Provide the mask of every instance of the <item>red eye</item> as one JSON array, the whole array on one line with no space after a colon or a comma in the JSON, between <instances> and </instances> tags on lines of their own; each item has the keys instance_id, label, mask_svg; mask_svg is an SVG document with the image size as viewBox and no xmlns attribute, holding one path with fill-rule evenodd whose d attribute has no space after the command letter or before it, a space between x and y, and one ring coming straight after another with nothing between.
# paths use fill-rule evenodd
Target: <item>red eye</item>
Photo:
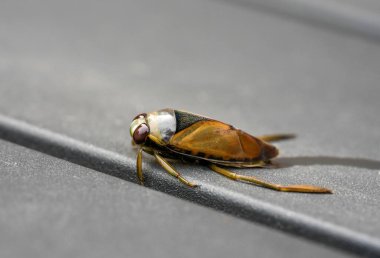
<instances>
[{"instance_id":1,"label":"red eye","mask_svg":"<svg viewBox=\"0 0 380 258\"><path fill-rule=\"evenodd\" d=\"M145 142L147 137L148 136L150 131L148 126L147 125L143 123L144 124L139 125L136 129L133 134L133 139L136 144L141 144Z\"/></svg>"},{"instance_id":2,"label":"red eye","mask_svg":"<svg viewBox=\"0 0 380 258\"><path fill-rule=\"evenodd\" d=\"M141 117L146 117L147 114L146 113L142 113L133 118L133 120L134 120Z\"/></svg>"}]
</instances>

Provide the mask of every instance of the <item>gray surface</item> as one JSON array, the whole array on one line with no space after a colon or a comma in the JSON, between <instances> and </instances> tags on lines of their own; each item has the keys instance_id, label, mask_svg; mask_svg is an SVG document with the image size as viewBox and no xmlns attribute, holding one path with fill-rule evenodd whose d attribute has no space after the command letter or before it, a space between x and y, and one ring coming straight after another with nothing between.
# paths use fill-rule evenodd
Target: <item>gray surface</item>
<instances>
[{"instance_id":1,"label":"gray surface","mask_svg":"<svg viewBox=\"0 0 380 258\"><path fill-rule=\"evenodd\" d=\"M344 257L347 256L321 246L234 218L136 185L131 183L42 154L4 141L0 141L0 257L93 257L233 257L237 252L239 257L250 257L254 254L260 257Z\"/></svg>"},{"instance_id":2,"label":"gray surface","mask_svg":"<svg viewBox=\"0 0 380 258\"><path fill-rule=\"evenodd\" d=\"M246 8L250 8L271 13L298 20L314 25L321 26L326 29L332 29L337 33L348 33L372 40L376 41L380 41L380 3L376 0L321 0L317 1L309 0L220 0L235 5L240 5Z\"/></svg>"},{"instance_id":3,"label":"gray surface","mask_svg":"<svg viewBox=\"0 0 380 258\"><path fill-rule=\"evenodd\" d=\"M135 154L129 144L128 127L131 119L138 113L165 107L180 108L226 121L254 134L281 132L296 132L300 138L279 145L283 158L277 161L285 167L277 170L247 170L241 171L283 183L310 183L332 188L335 193L328 196L278 193L244 184L229 181L200 167L177 164L178 169L188 178L202 185L194 195L167 175L147 156L144 163L148 186L224 210L249 219L262 221L277 227L347 248L359 248L361 253L370 250L380 253L380 225L376 215L379 211L379 155L380 119L376 111L379 107L380 53L378 45L356 37L302 24L295 21L229 5L202 1L168 1L164 0L91 5L85 2L71 3L48 3L17 6L13 3L5 4L0 9L0 85L0 112L128 157L129 167L132 168ZM133 169L127 177L134 181Z\"/></svg>"}]
</instances>

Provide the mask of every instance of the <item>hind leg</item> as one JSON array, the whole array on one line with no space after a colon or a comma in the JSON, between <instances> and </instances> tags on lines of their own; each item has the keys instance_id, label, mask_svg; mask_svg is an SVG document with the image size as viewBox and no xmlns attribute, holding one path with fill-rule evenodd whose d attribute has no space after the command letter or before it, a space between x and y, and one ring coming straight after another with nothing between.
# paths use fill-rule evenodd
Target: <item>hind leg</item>
<instances>
[{"instance_id":1,"label":"hind leg","mask_svg":"<svg viewBox=\"0 0 380 258\"><path fill-rule=\"evenodd\" d=\"M332 191L328 189L315 186L307 185L288 185L288 186L276 184L264 181L255 177L242 175L232 172L226 169L220 167L214 164L210 164L209 167L214 171L228 178L239 181L243 181L253 183L260 186L268 188L273 190L286 192L290 192L313 193L332 193Z\"/></svg>"},{"instance_id":2,"label":"hind leg","mask_svg":"<svg viewBox=\"0 0 380 258\"><path fill-rule=\"evenodd\" d=\"M264 141L269 142L279 141L291 139L295 138L297 136L294 134L274 134L272 135L264 135L257 137L260 139Z\"/></svg>"}]
</instances>

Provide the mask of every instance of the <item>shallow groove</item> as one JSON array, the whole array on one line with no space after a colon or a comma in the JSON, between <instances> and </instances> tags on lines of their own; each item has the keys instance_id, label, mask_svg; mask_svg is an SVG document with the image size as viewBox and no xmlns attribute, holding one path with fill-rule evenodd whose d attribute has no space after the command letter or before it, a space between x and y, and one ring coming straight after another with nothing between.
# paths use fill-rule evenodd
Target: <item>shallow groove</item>
<instances>
[{"instance_id":1,"label":"shallow groove","mask_svg":"<svg viewBox=\"0 0 380 258\"><path fill-rule=\"evenodd\" d=\"M159 173L146 173L147 181L146 186L188 200L252 221L259 222L292 234L298 235L350 252L370 257L380 257L380 241L367 235L358 233L346 228L341 227L306 216L244 195L223 189L217 190L218 186L204 183L201 187L194 190L177 183L173 189L174 180L169 180L165 177L161 177ZM134 172L134 160L119 154L43 129L34 126L24 122L0 115L0 138L47 154L72 162L118 178L136 183L137 179ZM216 193L221 191L225 192L223 196Z\"/></svg>"},{"instance_id":2,"label":"shallow groove","mask_svg":"<svg viewBox=\"0 0 380 258\"><path fill-rule=\"evenodd\" d=\"M239 0L235 1L227 0L218 0L232 5L264 11L282 16L291 18L314 25L320 26L342 32L348 33L379 42L380 40L380 17L377 13L366 10L361 10L352 6L335 3L326 3L315 1L299 1L247 0Z\"/></svg>"}]
</instances>

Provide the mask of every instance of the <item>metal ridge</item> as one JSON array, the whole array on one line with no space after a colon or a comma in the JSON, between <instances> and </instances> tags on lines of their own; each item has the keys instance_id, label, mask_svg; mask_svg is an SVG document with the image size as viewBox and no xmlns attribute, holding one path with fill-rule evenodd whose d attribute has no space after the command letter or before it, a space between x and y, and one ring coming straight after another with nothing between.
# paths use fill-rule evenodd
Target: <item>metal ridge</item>
<instances>
[{"instance_id":1,"label":"metal ridge","mask_svg":"<svg viewBox=\"0 0 380 258\"><path fill-rule=\"evenodd\" d=\"M173 195L177 197L201 204L247 220L261 223L277 229L313 240L345 251L370 257L380 257L380 239L336 225L302 214L284 208L252 197L216 186L206 182L202 183L202 187L191 189L164 176L160 173L146 173L147 179L146 186L153 189ZM30 124L23 121L17 120L0 114L0 138L79 165L131 182L138 183L135 173L135 160L115 152L109 151L81 141ZM152 166L146 165L145 170L153 170ZM217 193L223 191L223 196Z\"/></svg>"}]
</instances>

